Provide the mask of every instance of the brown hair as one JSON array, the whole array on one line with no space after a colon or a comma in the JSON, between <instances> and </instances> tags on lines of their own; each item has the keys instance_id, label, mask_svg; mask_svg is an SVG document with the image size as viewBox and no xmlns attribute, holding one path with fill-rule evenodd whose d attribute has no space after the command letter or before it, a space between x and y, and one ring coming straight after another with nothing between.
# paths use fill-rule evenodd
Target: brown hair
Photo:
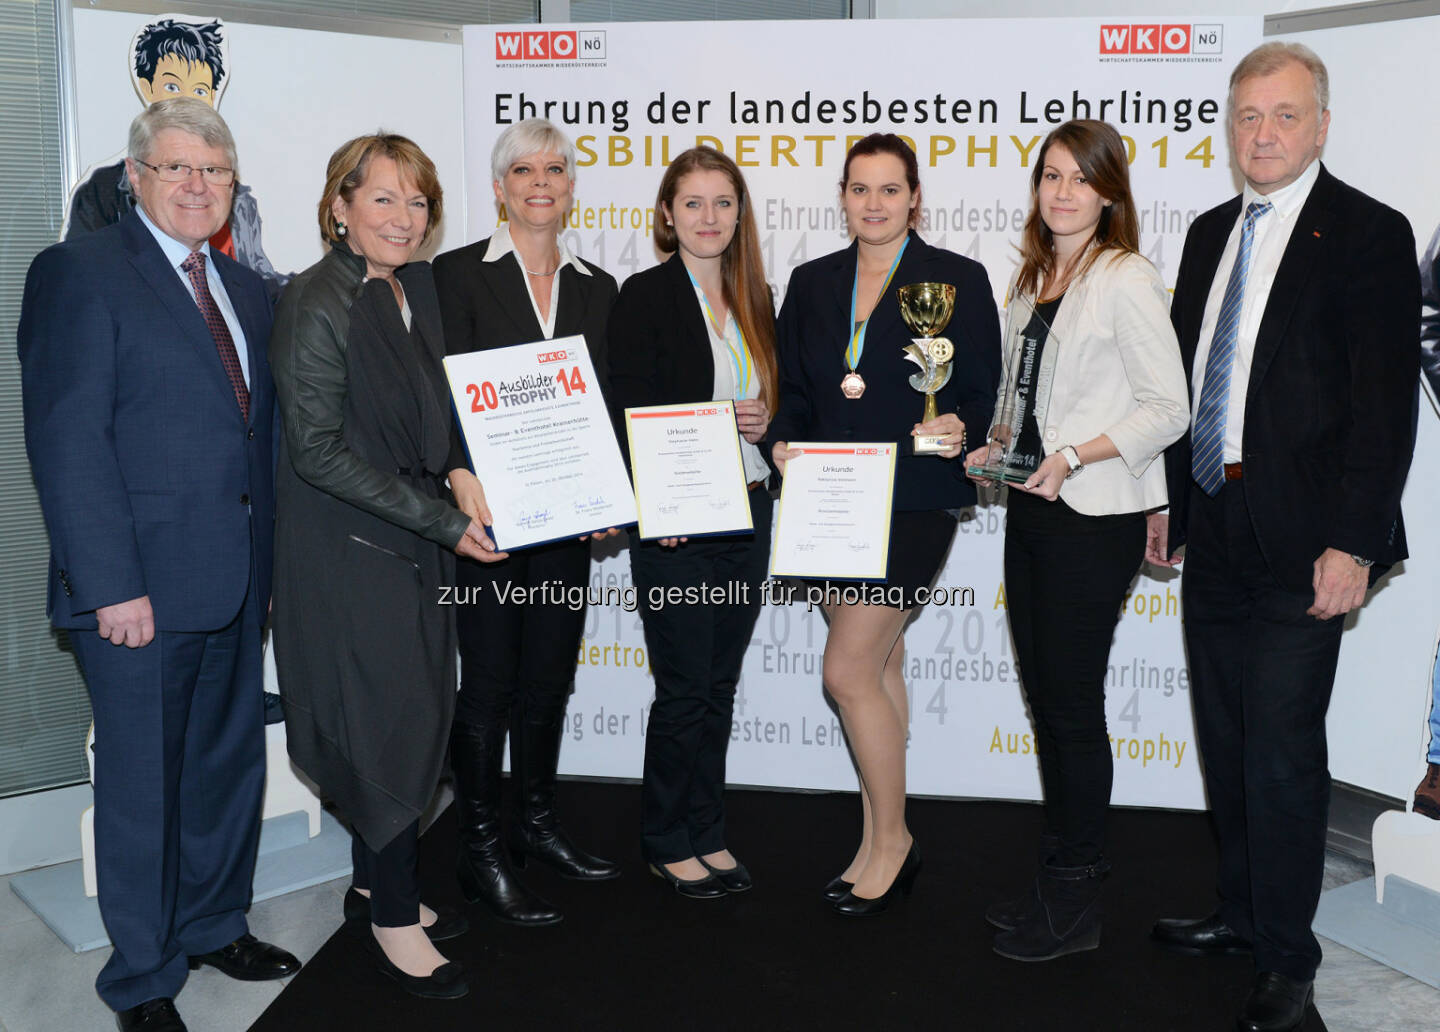
<instances>
[{"instance_id":1,"label":"brown hair","mask_svg":"<svg viewBox=\"0 0 1440 1032\"><path fill-rule=\"evenodd\" d=\"M1043 142L1031 175L1031 209L1024 226L1021 244L1021 267L1017 282L1017 291L1033 296L1037 294L1047 277L1055 269L1054 236L1044 220L1038 204L1038 191L1048 152L1052 145L1062 146L1071 154L1090 187L1103 199L1112 203L1103 208L1093 234L1089 253L1075 275L1084 275L1102 253L1110 252L1113 257L1128 253L1138 253L1138 219L1129 183L1127 154L1123 141L1115 128L1102 120L1078 119L1066 122L1051 132Z\"/></svg>"},{"instance_id":2,"label":"brown hair","mask_svg":"<svg viewBox=\"0 0 1440 1032\"><path fill-rule=\"evenodd\" d=\"M778 404L778 370L775 348L774 310L767 282L750 195L740 170L729 157L710 147L700 146L679 154L666 170L657 193L654 238L657 247L664 252L676 252L680 246L673 227L665 223L664 210L672 208L681 178L694 171L719 171L729 178L739 202L736 230L720 261L725 303L733 313L750 351L760 382L761 398L773 414Z\"/></svg>"},{"instance_id":3,"label":"brown hair","mask_svg":"<svg viewBox=\"0 0 1440 1032\"><path fill-rule=\"evenodd\" d=\"M396 162L402 181L410 180L426 198L428 205L428 218L421 245L427 242L441 220L443 212L443 193L434 164L418 145L404 136L382 131L355 138L338 147L328 160L325 187L317 209L321 236L332 245L342 239L332 208L337 197L349 204L366 177L369 163L377 156L387 157Z\"/></svg>"},{"instance_id":4,"label":"brown hair","mask_svg":"<svg viewBox=\"0 0 1440 1032\"><path fill-rule=\"evenodd\" d=\"M894 133L873 133L855 142L847 152L839 185L842 197L849 183L851 163L855 157L889 154L899 159L904 166L906 182L913 194L918 197L920 190L918 162L914 151L904 139ZM912 227L918 226L921 219L921 207L917 200L909 213L908 224Z\"/></svg>"}]
</instances>

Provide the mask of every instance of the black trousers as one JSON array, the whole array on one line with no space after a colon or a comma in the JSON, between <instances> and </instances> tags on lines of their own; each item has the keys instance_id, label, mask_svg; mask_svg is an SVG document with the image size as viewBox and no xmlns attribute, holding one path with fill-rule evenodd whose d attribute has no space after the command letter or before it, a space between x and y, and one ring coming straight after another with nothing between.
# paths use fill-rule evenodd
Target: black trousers
<instances>
[{"instance_id":1,"label":"black trousers","mask_svg":"<svg viewBox=\"0 0 1440 1032\"><path fill-rule=\"evenodd\" d=\"M1306 614L1314 593L1281 587L1269 572L1254 535L1245 496L1245 480L1227 482L1212 500L1192 484L1182 590L1192 698L1208 797L1219 841L1219 915L1237 932L1253 942L1256 968L1301 980L1312 979L1322 954L1310 929L1322 884L1330 783L1325 723L1338 658L1343 619L1322 621Z\"/></svg>"},{"instance_id":2,"label":"black trousers","mask_svg":"<svg viewBox=\"0 0 1440 1032\"><path fill-rule=\"evenodd\" d=\"M466 603L456 609L461 670L456 722L478 726L509 722L512 709L522 707L527 714L544 722L558 720L563 714L573 682L580 639L583 632L590 561L590 543L571 539L513 553L506 560L489 565L464 560L457 564L457 584ZM578 601L544 601L547 596L514 594L548 586L559 596L572 589Z\"/></svg>"},{"instance_id":3,"label":"black trousers","mask_svg":"<svg viewBox=\"0 0 1440 1032\"><path fill-rule=\"evenodd\" d=\"M419 922L420 897L418 883L418 820L403 829L379 852L371 850L356 833L352 831L353 887L370 891L372 923L380 927L405 927Z\"/></svg>"},{"instance_id":4,"label":"black trousers","mask_svg":"<svg viewBox=\"0 0 1440 1032\"><path fill-rule=\"evenodd\" d=\"M755 531L750 535L694 539L672 550L650 543L631 542L631 563L656 691L647 726L642 789L642 849L651 863L667 863L726 849L723 790L735 692L745 654L761 603L760 588L768 568L772 503L765 490L753 490L749 495ZM663 592L701 587L728 591L727 601L671 604Z\"/></svg>"},{"instance_id":5,"label":"black trousers","mask_svg":"<svg viewBox=\"0 0 1440 1032\"><path fill-rule=\"evenodd\" d=\"M1077 513L1061 500L1050 502L1013 490L1009 494L1004 556L1004 573L1010 625L1021 678L1034 726L1049 830L1060 838L1059 864L1074 867L1096 861L1103 853L1105 822L1113 776L1113 763L1105 717L1105 679L1111 641L1125 592L1139 568L1145 548L1145 516L1139 513L1093 517Z\"/></svg>"}]
</instances>

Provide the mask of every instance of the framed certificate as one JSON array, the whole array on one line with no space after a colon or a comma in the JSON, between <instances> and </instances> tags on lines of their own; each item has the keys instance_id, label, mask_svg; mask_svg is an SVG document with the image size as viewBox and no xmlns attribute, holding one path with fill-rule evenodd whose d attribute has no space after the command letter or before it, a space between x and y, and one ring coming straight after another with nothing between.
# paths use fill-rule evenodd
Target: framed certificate
<instances>
[{"instance_id":1,"label":"framed certificate","mask_svg":"<svg viewBox=\"0 0 1440 1032\"><path fill-rule=\"evenodd\" d=\"M451 395L471 465L483 485L494 522L490 532L498 548L507 551L636 523L635 499L583 336L577 335L444 358Z\"/></svg>"},{"instance_id":2,"label":"framed certificate","mask_svg":"<svg viewBox=\"0 0 1440 1032\"><path fill-rule=\"evenodd\" d=\"M793 456L786 463L772 549L771 576L821 578L832 580L882 580L886 577L897 445L893 443L792 443L788 445Z\"/></svg>"},{"instance_id":3,"label":"framed certificate","mask_svg":"<svg viewBox=\"0 0 1440 1032\"><path fill-rule=\"evenodd\" d=\"M701 404L637 407L625 411L640 537L644 539L747 533L753 529L733 404L727 400Z\"/></svg>"}]
</instances>

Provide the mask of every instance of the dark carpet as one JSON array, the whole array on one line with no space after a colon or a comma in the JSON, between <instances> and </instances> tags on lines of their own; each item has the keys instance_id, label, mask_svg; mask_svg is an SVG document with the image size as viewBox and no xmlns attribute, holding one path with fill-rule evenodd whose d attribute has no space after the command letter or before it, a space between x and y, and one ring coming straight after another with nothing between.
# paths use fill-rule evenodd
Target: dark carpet
<instances>
[{"instance_id":1,"label":"dark carpet","mask_svg":"<svg viewBox=\"0 0 1440 1032\"><path fill-rule=\"evenodd\" d=\"M572 883L533 865L523 877L565 912L565 922L551 928L519 929L499 924L479 907L468 908L472 930L440 948L469 971L472 993L459 1001L417 1000L377 973L357 937L336 933L251 1028L260 1032L312 1030L652 1030L893 1029L1090 1030L1101 1032L1231 1029L1252 977L1250 958L1189 958L1164 952L1147 941L1148 928L1157 916L1201 916L1212 908L1214 845L1207 821L1201 814L1130 810L1113 812L1109 833L1114 869L1106 886L1106 919L1101 949L1045 963L1021 964L995 956L983 912L988 903L1021 890L1033 873L1041 810L1027 804L911 800L908 819L925 861L912 897L878 918L846 919L832 913L817 891L847 863L858 837L859 805L855 795L735 791L728 793L728 842L756 878L754 891L712 902L680 898L638 860L639 786L569 782L561 785L562 814L578 844L626 863L622 878L606 883ZM421 867L426 901L463 905L453 874L456 834L453 811L445 813L421 839ZM1312 1009L1305 1032L1324 1032Z\"/></svg>"}]
</instances>

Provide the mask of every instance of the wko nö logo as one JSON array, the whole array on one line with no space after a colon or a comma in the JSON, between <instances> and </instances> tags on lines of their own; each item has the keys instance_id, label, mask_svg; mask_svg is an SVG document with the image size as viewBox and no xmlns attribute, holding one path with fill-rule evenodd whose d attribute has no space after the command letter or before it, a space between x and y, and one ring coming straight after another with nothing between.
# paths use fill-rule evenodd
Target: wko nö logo
<instances>
[{"instance_id":1,"label":"wko n\u00f6 logo","mask_svg":"<svg viewBox=\"0 0 1440 1032\"><path fill-rule=\"evenodd\" d=\"M1221 54L1223 41L1223 27L1219 25L1152 24L1106 24L1100 26L1099 54L1104 55L1170 55Z\"/></svg>"},{"instance_id":2,"label":"wko n\u00f6 logo","mask_svg":"<svg viewBox=\"0 0 1440 1032\"><path fill-rule=\"evenodd\" d=\"M571 354L567 351L555 351L551 352L542 352L537 355L538 362L542 364L569 360Z\"/></svg>"},{"instance_id":3,"label":"wko n\u00f6 logo","mask_svg":"<svg viewBox=\"0 0 1440 1032\"><path fill-rule=\"evenodd\" d=\"M602 31L559 30L555 31L509 31L495 33L495 60L500 61L528 61L561 62L588 60L603 60L606 56L606 32Z\"/></svg>"}]
</instances>

